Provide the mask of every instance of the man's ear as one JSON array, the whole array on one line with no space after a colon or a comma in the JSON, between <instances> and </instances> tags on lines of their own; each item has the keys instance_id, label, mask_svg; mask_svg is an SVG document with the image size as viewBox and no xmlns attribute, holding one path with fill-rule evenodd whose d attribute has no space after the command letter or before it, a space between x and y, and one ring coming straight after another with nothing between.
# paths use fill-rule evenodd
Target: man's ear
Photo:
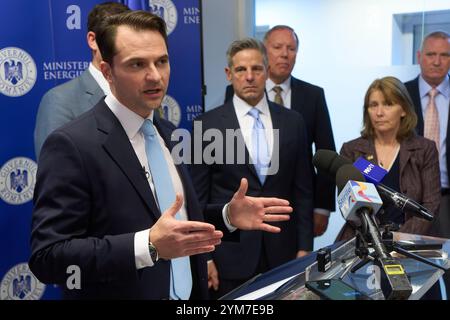
<instances>
[{"instance_id":1,"label":"man's ear","mask_svg":"<svg viewBox=\"0 0 450 320\"><path fill-rule=\"evenodd\" d=\"M94 50L98 51L99 50L98 46L96 42L96 36L94 32L90 31L87 34L87 40L88 46L92 49L90 50Z\"/></svg>"},{"instance_id":2,"label":"man's ear","mask_svg":"<svg viewBox=\"0 0 450 320\"><path fill-rule=\"evenodd\" d=\"M420 49L418 50L416 56L417 54L417 62L420 63L421 61L421 53Z\"/></svg>"},{"instance_id":3,"label":"man's ear","mask_svg":"<svg viewBox=\"0 0 450 320\"><path fill-rule=\"evenodd\" d=\"M110 83L112 83L112 69L109 63L105 61L102 61L100 64L100 70L102 73L105 79Z\"/></svg>"},{"instance_id":4,"label":"man's ear","mask_svg":"<svg viewBox=\"0 0 450 320\"><path fill-rule=\"evenodd\" d=\"M231 82L232 77L231 70L229 67L225 67L225 71L226 77L229 82Z\"/></svg>"}]
</instances>

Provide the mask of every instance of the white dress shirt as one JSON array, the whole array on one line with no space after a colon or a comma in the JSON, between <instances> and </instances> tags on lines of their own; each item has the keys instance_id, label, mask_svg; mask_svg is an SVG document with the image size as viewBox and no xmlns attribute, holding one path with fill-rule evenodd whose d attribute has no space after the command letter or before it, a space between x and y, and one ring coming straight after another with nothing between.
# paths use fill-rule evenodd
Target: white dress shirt
<instances>
[{"instance_id":1,"label":"white dress shirt","mask_svg":"<svg viewBox=\"0 0 450 320\"><path fill-rule=\"evenodd\" d=\"M99 70L90 62L88 69L88 72L92 75L94 79L100 87L106 96L107 95L111 95L111 93L110 86L108 82L104 77L101 71Z\"/></svg>"}]
</instances>

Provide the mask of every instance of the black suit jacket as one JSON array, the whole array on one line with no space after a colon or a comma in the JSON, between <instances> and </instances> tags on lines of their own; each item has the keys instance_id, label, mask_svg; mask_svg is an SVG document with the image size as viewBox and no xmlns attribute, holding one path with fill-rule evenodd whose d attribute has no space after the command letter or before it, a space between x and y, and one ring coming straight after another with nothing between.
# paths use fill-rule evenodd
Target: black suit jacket
<instances>
[{"instance_id":1,"label":"black suit jacket","mask_svg":"<svg viewBox=\"0 0 450 320\"><path fill-rule=\"evenodd\" d=\"M417 115L418 121L416 128L417 133L423 137L424 131L424 122L422 108L420 95L419 88L419 77L414 79L405 83L407 89L414 104L415 111ZM446 151L447 149L446 158L447 168L450 168L450 158L449 154L450 148L450 139L446 138ZM450 125L448 125L447 130L446 137L450 137ZM450 112L449 114L448 123L450 123Z\"/></svg>"},{"instance_id":2,"label":"black suit jacket","mask_svg":"<svg viewBox=\"0 0 450 320\"><path fill-rule=\"evenodd\" d=\"M307 149L310 156L310 161L312 161L312 145L315 144L315 150L326 149L335 151L335 146L331 124L328 110L323 89L319 87L298 79L291 77L291 109L300 113L303 117L306 126L307 140ZM314 207L327 209L331 211L335 211L335 184L327 175L322 173L318 174L314 173ZM226 89L226 93L225 102L230 101L234 94L233 86L229 85Z\"/></svg>"},{"instance_id":3,"label":"black suit jacket","mask_svg":"<svg viewBox=\"0 0 450 320\"><path fill-rule=\"evenodd\" d=\"M169 295L169 261L159 260L155 266L136 270L134 250L134 232L150 228L161 215L138 159L121 124L102 99L94 108L70 123L53 132L46 141L41 152L34 195L34 205L31 242L32 252L29 264L32 271L42 282L62 284L65 298L80 299L102 299L106 298L123 299L167 299ZM190 257L193 280L192 298L207 298L207 276L205 255L198 255ZM202 222L203 218L193 186L186 168L182 165L176 165L183 184L189 219ZM81 271L81 289L67 290L66 281L69 276L66 272L69 265L78 265ZM154 122L167 145L171 149L170 136L174 127L168 122L155 117Z\"/></svg>"},{"instance_id":4,"label":"black suit jacket","mask_svg":"<svg viewBox=\"0 0 450 320\"><path fill-rule=\"evenodd\" d=\"M305 126L301 115L273 103L269 103L270 112L274 129L279 129L279 169L276 175L268 175L263 186L260 182L253 165L249 163L249 153L246 147L244 149L246 161L239 164L237 160L237 147L227 142L221 148L216 150L216 155L222 150L223 160L232 150L234 157L232 163L194 164L192 168L192 175L195 187L202 205L206 205L208 214L221 216L223 205L230 201L239 186L241 178L246 177L249 183L248 196L278 197L289 200L294 209L290 221L275 224L280 226L282 231L278 235L259 231L240 231L240 242L232 242L223 241L212 254L221 276L230 279L246 279L255 272L261 253L261 245L263 240L268 258L269 268L273 268L295 258L298 250L312 250L313 245L312 192L312 168L307 152ZM217 129L225 137L227 129L239 129L239 123L231 102L198 116L193 127L198 129L201 124L201 133L211 129ZM210 152L206 148L211 142L205 141L202 149L206 155ZM200 131L194 131L194 140L203 141L197 135ZM237 135L243 143L242 134Z\"/></svg>"}]
</instances>

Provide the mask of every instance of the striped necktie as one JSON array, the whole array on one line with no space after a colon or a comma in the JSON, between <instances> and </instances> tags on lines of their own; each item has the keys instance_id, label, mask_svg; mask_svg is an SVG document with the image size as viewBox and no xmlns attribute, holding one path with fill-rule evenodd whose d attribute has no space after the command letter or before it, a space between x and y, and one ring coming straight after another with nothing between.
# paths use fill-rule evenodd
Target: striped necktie
<instances>
[{"instance_id":1,"label":"striped necktie","mask_svg":"<svg viewBox=\"0 0 450 320\"><path fill-rule=\"evenodd\" d=\"M275 93L274 102L279 105L284 106L284 102L282 96L281 97L281 92L283 91L282 87L278 86L276 86L272 89Z\"/></svg>"},{"instance_id":2,"label":"striped necktie","mask_svg":"<svg viewBox=\"0 0 450 320\"><path fill-rule=\"evenodd\" d=\"M437 150L439 151L440 147L440 131L439 116L437 108L435 102L435 98L438 93L437 88L432 88L428 94L430 98L427 107L425 111L424 126L424 137L428 138L436 143Z\"/></svg>"}]
</instances>

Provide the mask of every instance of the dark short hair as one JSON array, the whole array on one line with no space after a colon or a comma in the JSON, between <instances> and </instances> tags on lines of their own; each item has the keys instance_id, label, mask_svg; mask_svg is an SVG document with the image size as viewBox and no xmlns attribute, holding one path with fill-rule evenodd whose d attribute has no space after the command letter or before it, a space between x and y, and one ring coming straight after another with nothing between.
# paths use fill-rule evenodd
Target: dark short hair
<instances>
[{"instance_id":1,"label":"dark short hair","mask_svg":"<svg viewBox=\"0 0 450 320\"><path fill-rule=\"evenodd\" d=\"M167 41L166 24L162 18L149 12L141 10L137 10L135 11L129 11L107 17L103 22L96 36L96 40L102 56L103 60L112 65L114 55L116 54L115 42L118 26L127 26L137 31L150 30L159 32L164 40L167 48Z\"/></svg>"},{"instance_id":2,"label":"dark short hair","mask_svg":"<svg viewBox=\"0 0 450 320\"><path fill-rule=\"evenodd\" d=\"M268 64L267 52L265 46L259 40L252 38L244 38L244 39L233 41L230 45L226 53L228 66L230 69L232 66L232 58L239 52L243 50L250 49L254 49L260 52L263 57L263 62L265 67L267 68Z\"/></svg>"},{"instance_id":3,"label":"dark short hair","mask_svg":"<svg viewBox=\"0 0 450 320\"><path fill-rule=\"evenodd\" d=\"M115 2L105 2L96 5L90 12L88 16L87 30L93 32L97 34L98 28L101 23L105 18L109 16L127 11L130 11L129 7L123 4Z\"/></svg>"},{"instance_id":4,"label":"dark short hair","mask_svg":"<svg viewBox=\"0 0 450 320\"><path fill-rule=\"evenodd\" d=\"M417 116L414 110L414 105L404 84L399 79L389 76L374 80L366 92L364 100L363 128L361 132L362 137L367 138L374 138L375 134L368 112L369 102L370 95L375 91L379 90L383 94L384 98L388 104L399 104L402 108L406 115L401 119L400 126L397 136L397 140L401 141L406 138L414 134L414 130L417 123Z\"/></svg>"},{"instance_id":5,"label":"dark short hair","mask_svg":"<svg viewBox=\"0 0 450 320\"><path fill-rule=\"evenodd\" d=\"M266 43L269 37L274 31L281 30L288 30L293 33L294 37L295 37L297 50L298 50L299 46L299 40L297 35L293 28L290 27L286 25L276 25L270 29L265 33L263 41Z\"/></svg>"}]
</instances>

